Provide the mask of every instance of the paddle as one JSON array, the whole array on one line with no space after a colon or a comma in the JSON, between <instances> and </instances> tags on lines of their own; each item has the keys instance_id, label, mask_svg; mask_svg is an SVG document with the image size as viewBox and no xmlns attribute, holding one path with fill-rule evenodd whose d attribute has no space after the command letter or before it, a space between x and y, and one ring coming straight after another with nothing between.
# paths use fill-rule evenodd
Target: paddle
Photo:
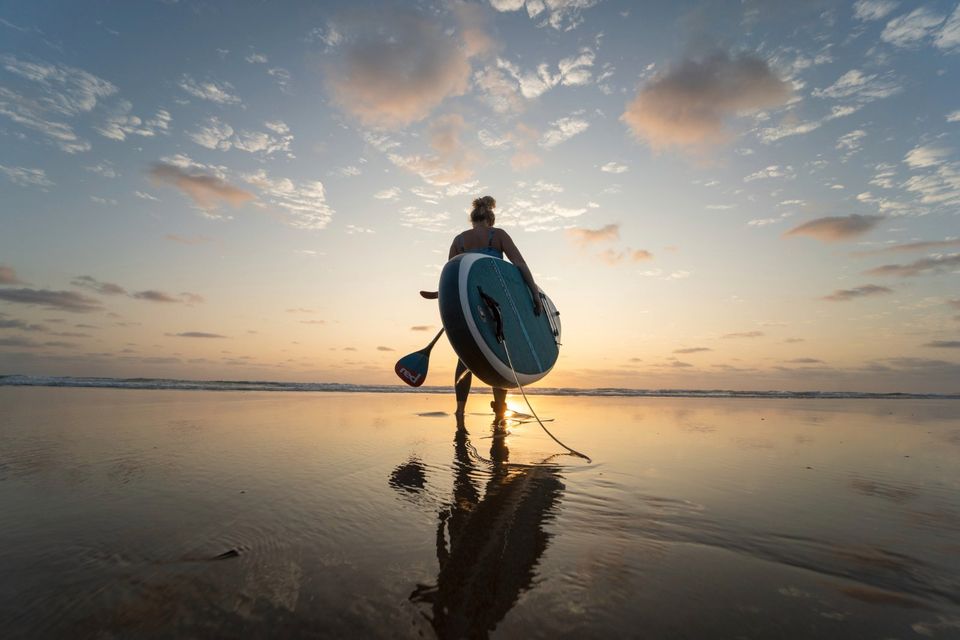
<instances>
[{"instance_id":1,"label":"paddle","mask_svg":"<svg viewBox=\"0 0 960 640\"><path fill-rule=\"evenodd\" d=\"M443 333L445 329L441 329L432 341L424 348L414 353L412 353L398 360L395 366L395 372L405 383L413 387L418 387L422 385L425 380L427 374L429 363L429 356L432 349Z\"/></svg>"},{"instance_id":2,"label":"paddle","mask_svg":"<svg viewBox=\"0 0 960 640\"><path fill-rule=\"evenodd\" d=\"M422 298L429 299L438 299L438 291L430 291L422 290L419 292Z\"/></svg>"}]
</instances>

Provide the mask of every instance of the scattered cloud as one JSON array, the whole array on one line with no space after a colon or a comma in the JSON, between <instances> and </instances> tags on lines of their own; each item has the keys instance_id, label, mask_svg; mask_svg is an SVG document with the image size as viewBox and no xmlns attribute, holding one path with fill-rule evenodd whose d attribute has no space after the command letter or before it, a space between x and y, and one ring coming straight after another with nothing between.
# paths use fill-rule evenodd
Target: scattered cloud
<instances>
[{"instance_id":1,"label":"scattered cloud","mask_svg":"<svg viewBox=\"0 0 960 640\"><path fill-rule=\"evenodd\" d=\"M673 353L682 354L690 354L694 353L712 351L712 348L702 347L691 347L687 348L674 349Z\"/></svg>"},{"instance_id":2,"label":"scattered cloud","mask_svg":"<svg viewBox=\"0 0 960 640\"><path fill-rule=\"evenodd\" d=\"M396 165L418 175L426 182L433 185L448 185L468 181L473 174L474 166L481 156L469 145L463 142L463 136L466 125L464 117L459 114L449 114L440 117L431 123L428 132L432 154L405 156L394 153L388 154L388 159Z\"/></svg>"},{"instance_id":3,"label":"scattered cloud","mask_svg":"<svg viewBox=\"0 0 960 640\"><path fill-rule=\"evenodd\" d=\"M214 210L223 203L236 207L256 198L253 194L230 184L215 176L206 174L196 170L188 171L181 167L161 162L153 165L149 172L155 183L171 185L179 189L188 196L201 208L205 210Z\"/></svg>"},{"instance_id":4,"label":"scattered cloud","mask_svg":"<svg viewBox=\"0 0 960 640\"><path fill-rule=\"evenodd\" d=\"M611 161L601 166L601 171L609 173L617 174L626 173L630 168L626 165Z\"/></svg>"},{"instance_id":5,"label":"scattered cloud","mask_svg":"<svg viewBox=\"0 0 960 640\"><path fill-rule=\"evenodd\" d=\"M540 141L540 145L545 148L551 148L587 130L591 126L589 122L575 115L560 118L550 123L550 127L543 135Z\"/></svg>"},{"instance_id":6,"label":"scattered cloud","mask_svg":"<svg viewBox=\"0 0 960 640\"><path fill-rule=\"evenodd\" d=\"M608 249L598 254L598 257L607 264L613 266L620 264L625 261L633 263L653 259L653 254L646 250L633 250L629 248L623 251L619 251L612 249Z\"/></svg>"},{"instance_id":7,"label":"scattered cloud","mask_svg":"<svg viewBox=\"0 0 960 640\"><path fill-rule=\"evenodd\" d=\"M41 289L23 288L19 289L0 289L0 299L8 302L36 306L44 308L73 312L88 312L100 310L102 305L98 300L72 291L57 291Z\"/></svg>"},{"instance_id":8,"label":"scattered cloud","mask_svg":"<svg viewBox=\"0 0 960 640\"><path fill-rule=\"evenodd\" d=\"M951 239L939 241L923 241L901 244L887 246L872 250L855 252L851 255L862 256L880 254L919 251L924 251L934 249L942 249L947 248L960 247L960 239Z\"/></svg>"},{"instance_id":9,"label":"scattered cloud","mask_svg":"<svg viewBox=\"0 0 960 640\"><path fill-rule=\"evenodd\" d=\"M867 275L910 277L942 273L946 271L955 271L960 268L960 252L951 254L923 258L908 264L891 264L873 268L863 273Z\"/></svg>"},{"instance_id":10,"label":"scattered cloud","mask_svg":"<svg viewBox=\"0 0 960 640\"><path fill-rule=\"evenodd\" d=\"M569 31L584 23L582 12L598 4L600 0L490 0L490 5L498 11L505 12L517 11L524 9L530 18L539 21L538 26L543 27L548 26L559 31Z\"/></svg>"},{"instance_id":11,"label":"scattered cloud","mask_svg":"<svg viewBox=\"0 0 960 640\"><path fill-rule=\"evenodd\" d=\"M129 101L123 100L114 108L103 124L93 128L99 133L106 138L118 141L124 141L128 136L153 137L160 133L168 132L172 116L167 110L159 109L153 118L144 119L131 114L133 106Z\"/></svg>"},{"instance_id":12,"label":"scattered cloud","mask_svg":"<svg viewBox=\"0 0 960 640\"><path fill-rule=\"evenodd\" d=\"M944 24L934 41L935 46L944 50L952 51L960 47L960 5L957 5L950 16Z\"/></svg>"},{"instance_id":13,"label":"scattered cloud","mask_svg":"<svg viewBox=\"0 0 960 640\"><path fill-rule=\"evenodd\" d=\"M911 48L918 46L923 40L933 36L937 27L945 20L945 16L933 12L925 6L921 6L909 13L896 17L888 22L881 35L881 40L898 47Z\"/></svg>"},{"instance_id":14,"label":"scattered cloud","mask_svg":"<svg viewBox=\"0 0 960 640\"><path fill-rule=\"evenodd\" d=\"M188 74L184 74L181 78L179 83L179 87L186 92L196 98L212 102L223 105L240 104L242 99L232 93L234 90L233 86L228 82L218 83L214 81L198 82Z\"/></svg>"},{"instance_id":15,"label":"scattered cloud","mask_svg":"<svg viewBox=\"0 0 960 640\"><path fill-rule=\"evenodd\" d=\"M30 82L28 95L23 95L5 87L0 87L0 116L5 116L22 127L36 131L68 153L75 153L89 150L91 146L89 142L78 137L71 125L63 121L91 111L102 101L117 93L118 89L113 84L86 71L73 67L34 60L26 60L7 54L0 56L0 66L5 71Z\"/></svg>"},{"instance_id":16,"label":"scattered cloud","mask_svg":"<svg viewBox=\"0 0 960 640\"><path fill-rule=\"evenodd\" d=\"M933 348L947 348L960 349L960 341L952 341L938 340L926 343L922 346Z\"/></svg>"},{"instance_id":17,"label":"scattered cloud","mask_svg":"<svg viewBox=\"0 0 960 640\"><path fill-rule=\"evenodd\" d=\"M53 187L54 183L48 179L45 170L41 169L33 168L0 165L0 172L9 180L14 184L21 187L38 187L43 189Z\"/></svg>"},{"instance_id":18,"label":"scattered cloud","mask_svg":"<svg viewBox=\"0 0 960 640\"><path fill-rule=\"evenodd\" d=\"M390 187L390 188L379 191L373 194L373 198L384 200L390 200L394 201L398 200L401 192L400 188L394 187Z\"/></svg>"},{"instance_id":19,"label":"scattered cloud","mask_svg":"<svg viewBox=\"0 0 960 640\"><path fill-rule=\"evenodd\" d=\"M655 149L673 147L696 149L726 142L730 137L725 124L728 119L784 104L790 97L790 85L776 75L763 59L745 54L733 58L724 52L704 59L686 59L677 67L656 77L644 86L627 106L621 118L636 137L645 141Z\"/></svg>"},{"instance_id":20,"label":"scattered cloud","mask_svg":"<svg viewBox=\"0 0 960 640\"><path fill-rule=\"evenodd\" d=\"M619 239L619 223L612 223L597 229L577 228L567 229L566 234L573 242L581 247L585 247L592 244L615 241Z\"/></svg>"},{"instance_id":21,"label":"scattered cloud","mask_svg":"<svg viewBox=\"0 0 960 640\"><path fill-rule=\"evenodd\" d=\"M761 337L765 335L763 331L750 331L746 332L741 332L729 333L721 336L721 338L726 339L749 339Z\"/></svg>"},{"instance_id":22,"label":"scattered cloud","mask_svg":"<svg viewBox=\"0 0 960 640\"><path fill-rule=\"evenodd\" d=\"M385 346L380 346L376 347L377 351L387 352L391 352L395 351L395 349Z\"/></svg>"},{"instance_id":23,"label":"scattered cloud","mask_svg":"<svg viewBox=\"0 0 960 640\"><path fill-rule=\"evenodd\" d=\"M325 228L333 217L333 209L327 204L324 184L319 181L307 181L297 183L288 178L273 178L262 169L254 173L245 175L244 180L260 190L263 201L280 209L285 216L287 224L292 227L309 230L317 230Z\"/></svg>"},{"instance_id":24,"label":"scattered cloud","mask_svg":"<svg viewBox=\"0 0 960 640\"><path fill-rule=\"evenodd\" d=\"M575 55L559 60L555 71L546 63L541 63L532 71L522 71L516 64L501 58L496 59L496 67L490 66L476 74L476 79L488 102L495 111L502 113L519 111L526 105L520 98L531 100L538 98L548 91L559 86L580 86L588 84L592 81L592 68L596 56L593 50L585 46Z\"/></svg>"},{"instance_id":25,"label":"scattered cloud","mask_svg":"<svg viewBox=\"0 0 960 640\"><path fill-rule=\"evenodd\" d=\"M172 337L194 338L211 339L219 339L226 338L226 336L220 334L196 331L186 331L188 332L183 332L171 334L165 334Z\"/></svg>"},{"instance_id":26,"label":"scattered cloud","mask_svg":"<svg viewBox=\"0 0 960 640\"><path fill-rule=\"evenodd\" d=\"M854 15L857 19L867 21L878 20L883 18L893 11L900 4L894 0L857 0L854 4Z\"/></svg>"},{"instance_id":27,"label":"scattered cloud","mask_svg":"<svg viewBox=\"0 0 960 640\"><path fill-rule=\"evenodd\" d=\"M904 162L913 168L924 168L936 166L944 163L952 155L952 149L943 147L938 147L930 145L922 145L914 148L905 155Z\"/></svg>"},{"instance_id":28,"label":"scattered cloud","mask_svg":"<svg viewBox=\"0 0 960 640\"><path fill-rule=\"evenodd\" d=\"M195 131L187 133L188 137L194 142L206 148L224 151L235 149L252 153L259 153L268 156L280 151L290 153L290 146L293 141L293 136L287 126L281 121L264 123L271 132L257 131L236 131L228 124L215 116L208 118L206 124Z\"/></svg>"},{"instance_id":29,"label":"scattered cloud","mask_svg":"<svg viewBox=\"0 0 960 640\"><path fill-rule=\"evenodd\" d=\"M116 284L99 281L90 276L83 275L78 277L71 281L71 284L75 286L89 289L103 295L127 295L127 291L122 287Z\"/></svg>"},{"instance_id":30,"label":"scattered cloud","mask_svg":"<svg viewBox=\"0 0 960 640\"><path fill-rule=\"evenodd\" d=\"M431 325L417 325L410 328L413 331L429 331L435 328Z\"/></svg>"},{"instance_id":31,"label":"scattered cloud","mask_svg":"<svg viewBox=\"0 0 960 640\"><path fill-rule=\"evenodd\" d=\"M850 289L836 290L831 294L823 297L824 300L837 302L844 301L848 301L859 298L893 293L892 290L886 287L869 284Z\"/></svg>"},{"instance_id":32,"label":"scattered cloud","mask_svg":"<svg viewBox=\"0 0 960 640\"><path fill-rule=\"evenodd\" d=\"M783 178L791 179L795 178L795 173L793 167L788 165L782 167L779 165L770 165L743 178L743 182L749 182L760 179Z\"/></svg>"},{"instance_id":33,"label":"scattered cloud","mask_svg":"<svg viewBox=\"0 0 960 640\"><path fill-rule=\"evenodd\" d=\"M806 236L826 242L834 242L848 240L863 235L876 227L885 218L881 216L853 214L847 216L825 217L809 221L791 229L784 233L784 237L797 236Z\"/></svg>"},{"instance_id":34,"label":"scattered cloud","mask_svg":"<svg viewBox=\"0 0 960 640\"><path fill-rule=\"evenodd\" d=\"M352 20L348 38L337 50L343 53L325 68L326 81L335 104L368 126L398 128L425 118L448 97L462 95L468 89L471 73L470 53L435 20L411 11L397 10L380 10L374 14L356 14Z\"/></svg>"}]
</instances>

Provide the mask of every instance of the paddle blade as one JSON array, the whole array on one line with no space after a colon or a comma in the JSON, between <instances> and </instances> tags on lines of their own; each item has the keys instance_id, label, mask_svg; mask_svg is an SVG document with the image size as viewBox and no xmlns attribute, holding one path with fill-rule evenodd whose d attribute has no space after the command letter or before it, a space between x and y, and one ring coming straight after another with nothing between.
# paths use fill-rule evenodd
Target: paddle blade
<instances>
[{"instance_id":1,"label":"paddle blade","mask_svg":"<svg viewBox=\"0 0 960 640\"><path fill-rule=\"evenodd\" d=\"M400 359L395 366L395 371L402 381L410 386L415 387L421 386L424 382L427 376L429 361L429 354L422 351L407 355Z\"/></svg>"}]
</instances>

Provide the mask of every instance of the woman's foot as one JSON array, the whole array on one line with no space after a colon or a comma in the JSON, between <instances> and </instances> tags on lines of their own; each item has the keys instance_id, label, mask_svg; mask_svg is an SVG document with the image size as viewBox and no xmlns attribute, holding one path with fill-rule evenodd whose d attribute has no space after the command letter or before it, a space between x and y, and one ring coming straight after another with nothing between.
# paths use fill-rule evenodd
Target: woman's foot
<instances>
[{"instance_id":1,"label":"woman's foot","mask_svg":"<svg viewBox=\"0 0 960 640\"><path fill-rule=\"evenodd\" d=\"M497 403L496 401L491 401L490 405L494 412L496 422L500 423L504 421L506 409L506 402Z\"/></svg>"}]
</instances>

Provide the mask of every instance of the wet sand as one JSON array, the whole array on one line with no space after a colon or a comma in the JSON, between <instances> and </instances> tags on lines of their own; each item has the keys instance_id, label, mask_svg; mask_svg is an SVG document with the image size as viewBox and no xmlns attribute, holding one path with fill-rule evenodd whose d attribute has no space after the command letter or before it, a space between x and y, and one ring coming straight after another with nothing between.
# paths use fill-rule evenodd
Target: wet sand
<instances>
[{"instance_id":1,"label":"wet sand","mask_svg":"<svg viewBox=\"0 0 960 640\"><path fill-rule=\"evenodd\" d=\"M32 388L0 388L0 636L7 638L72 637L335 637L960 638L960 400L820 400L534 397L532 403L554 433L593 462L565 455L534 423L514 424L506 438L491 438L490 415L467 415L467 435L456 431L451 397L424 394L294 393ZM485 408L490 397L475 393L468 411Z\"/></svg>"}]
</instances>

